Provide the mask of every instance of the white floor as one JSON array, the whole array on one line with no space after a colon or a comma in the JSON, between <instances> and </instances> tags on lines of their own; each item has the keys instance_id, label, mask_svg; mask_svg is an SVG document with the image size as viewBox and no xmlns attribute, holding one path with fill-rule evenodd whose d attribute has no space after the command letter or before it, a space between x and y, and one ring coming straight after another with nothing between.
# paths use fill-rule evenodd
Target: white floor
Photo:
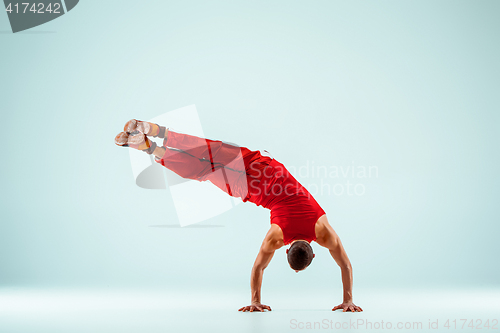
<instances>
[{"instance_id":1,"label":"white floor","mask_svg":"<svg viewBox=\"0 0 500 333\"><path fill-rule=\"evenodd\" d=\"M488 290L429 290L425 291L397 290L388 291L374 290L357 291L359 305L364 309L364 313L352 313L332 312L333 303L320 294L299 298L269 293L266 298L274 311L263 313L241 313L236 310L245 304L247 296L240 293L211 294L206 292L192 292L109 290L44 290L0 288L0 333L27 332L73 332L265 332L330 331L382 331L393 330L426 332L447 331L469 331L481 328L481 332L500 332L500 289ZM445 326L448 319L449 328Z\"/></svg>"}]
</instances>

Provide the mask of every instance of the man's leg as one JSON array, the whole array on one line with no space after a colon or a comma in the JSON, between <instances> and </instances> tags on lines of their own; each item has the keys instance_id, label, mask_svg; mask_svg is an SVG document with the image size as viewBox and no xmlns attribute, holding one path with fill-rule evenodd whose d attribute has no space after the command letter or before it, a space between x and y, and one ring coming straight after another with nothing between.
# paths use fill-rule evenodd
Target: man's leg
<instances>
[{"instance_id":1,"label":"man's leg","mask_svg":"<svg viewBox=\"0 0 500 333\"><path fill-rule=\"evenodd\" d=\"M164 127L154 123L132 119L125 124L124 128L124 132L129 133L141 132L149 136L157 137L161 138L165 138L165 136L167 129Z\"/></svg>"},{"instance_id":2,"label":"man's leg","mask_svg":"<svg viewBox=\"0 0 500 333\"><path fill-rule=\"evenodd\" d=\"M241 148L216 140L211 140L172 131L168 131L167 137L164 141L165 152L163 156L156 160L162 165L183 177L202 181L208 180L227 193L232 196L244 198L248 193L244 159Z\"/></svg>"},{"instance_id":3,"label":"man's leg","mask_svg":"<svg viewBox=\"0 0 500 333\"><path fill-rule=\"evenodd\" d=\"M115 138L115 144L119 146L126 147L130 147L139 150L141 150L149 154L153 154L160 159L163 155L165 150L163 147L157 147L156 143L152 141L143 133L133 134L125 132L120 132Z\"/></svg>"},{"instance_id":4,"label":"man's leg","mask_svg":"<svg viewBox=\"0 0 500 333\"><path fill-rule=\"evenodd\" d=\"M160 164L182 177L200 181L209 181L222 190L232 196L245 198L248 192L247 187L247 181L245 172L238 171L227 167L220 163L213 164L207 159L200 159L190 154L180 150L176 150L167 147L164 154L161 159L156 159Z\"/></svg>"},{"instance_id":5,"label":"man's leg","mask_svg":"<svg viewBox=\"0 0 500 333\"><path fill-rule=\"evenodd\" d=\"M201 181L209 180L215 185L230 195L243 198L247 195L247 183L244 164L240 148L220 141L210 140L189 135L168 131L164 143L164 147L157 147L145 134L141 133L135 135L124 132L120 133L115 139L115 144L122 146L126 146L143 151L156 156L155 160L181 177Z\"/></svg>"},{"instance_id":6,"label":"man's leg","mask_svg":"<svg viewBox=\"0 0 500 333\"><path fill-rule=\"evenodd\" d=\"M213 166L213 170L219 165L239 171L243 172L245 171L241 147L236 146L222 142L222 141L206 139L191 135L179 133L169 130L163 144L164 147L173 148L184 152L202 160L208 160Z\"/></svg>"},{"instance_id":7,"label":"man's leg","mask_svg":"<svg viewBox=\"0 0 500 333\"><path fill-rule=\"evenodd\" d=\"M209 160L214 166L220 164L226 167L231 167L243 172L245 170L242 158L242 149L249 150L243 147L242 148L215 140L206 139L191 135L179 133L165 129L162 134L165 138L163 144L164 148L173 148L184 152L200 159ZM136 129L150 126L142 125L138 125L134 127L134 132L122 132L115 137L115 144L122 146L126 146L147 152L149 154L153 154L160 159L163 157L164 149L157 148L155 143L141 133L136 131ZM130 120L124 127L130 130ZM140 124L152 124L150 123L133 120ZM157 128L159 125L154 124Z\"/></svg>"}]
</instances>

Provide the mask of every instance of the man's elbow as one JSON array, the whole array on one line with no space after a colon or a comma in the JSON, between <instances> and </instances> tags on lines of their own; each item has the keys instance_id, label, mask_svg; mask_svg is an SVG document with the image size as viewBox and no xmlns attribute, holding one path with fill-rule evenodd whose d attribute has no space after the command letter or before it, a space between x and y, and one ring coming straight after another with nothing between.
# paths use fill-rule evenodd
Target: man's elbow
<instances>
[{"instance_id":1,"label":"man's elbow","mask_svg":"<svg viewBox=\"0 0 500 333\"><path fill-rule=\"evenodd\" d=\"M339 265L342 271L348 271L348 272L352 271L352 266L350 262L346 262L348 263L343 263Z\"/></svg>"},{"instance_id":2,"label":"man's elbow","mask_svg":"<svg viewBox=\"0 0 500 333\"><path fill-rule=\"evenodd\" d=\"M252 269L252 273L255 274L262 274L263 272L266 267L266 265L254 265Z\"/></svg>"}]
</instances>

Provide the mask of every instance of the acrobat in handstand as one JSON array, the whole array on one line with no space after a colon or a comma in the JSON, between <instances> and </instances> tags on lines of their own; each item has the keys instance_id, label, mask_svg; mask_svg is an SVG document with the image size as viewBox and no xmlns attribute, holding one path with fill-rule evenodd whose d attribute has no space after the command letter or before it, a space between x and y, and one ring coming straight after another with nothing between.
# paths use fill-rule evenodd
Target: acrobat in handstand
<instances>
[{"instance_id":1,"label":"acrobat in handstand","mask_svg":"<svg viewBox=\"0 0 500 333\"><path fill-rule=\"evenodd\" d=\"M133 119L127 122L123 131L116 136L115 143L120 146L134 148L155 156L155 161L182 177L199 181L209 181L228 194L271 210L271 226L263 241L251 272L251 305L242 307L239 311L257 311L272 310L269 306L261 303L261 288L264 269L268 266L276 250L286 245L291 244L286 252L289 266L298 273L309 266L314 257L310 242L315 241L320 245L328 249L332 257L340 267L344 292L342 304L335 306L332 310L341 309L354 312L363 310L353 303L352 289L353 281L352 266L339 237L329 223L326 214L309 192L293 177L283 165L271 157L262 155L260 151L254 151L223 142L175 132L157 124ZM147 136L163 138L163 147L158 145Z\"/></svg>"}]
</instances>

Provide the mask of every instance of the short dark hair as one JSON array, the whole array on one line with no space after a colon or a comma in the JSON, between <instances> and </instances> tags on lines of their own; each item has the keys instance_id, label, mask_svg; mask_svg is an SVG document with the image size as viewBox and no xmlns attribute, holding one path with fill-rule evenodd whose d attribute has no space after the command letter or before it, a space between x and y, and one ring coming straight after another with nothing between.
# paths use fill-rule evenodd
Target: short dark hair
<instances>
[{"instance_id":1,"label":"short dark hair","mask_svg":"<svg viewBox=\"0 0 500 333\"><path fill-rule=\"evenodd\" d=\"M292 269L297 270L301 270L309 266L312 261L314 255L311 247L309 243L305 241L295 241L291 246L287 252L287 258L290 265Z\"/></svg>"}]
</instances>

